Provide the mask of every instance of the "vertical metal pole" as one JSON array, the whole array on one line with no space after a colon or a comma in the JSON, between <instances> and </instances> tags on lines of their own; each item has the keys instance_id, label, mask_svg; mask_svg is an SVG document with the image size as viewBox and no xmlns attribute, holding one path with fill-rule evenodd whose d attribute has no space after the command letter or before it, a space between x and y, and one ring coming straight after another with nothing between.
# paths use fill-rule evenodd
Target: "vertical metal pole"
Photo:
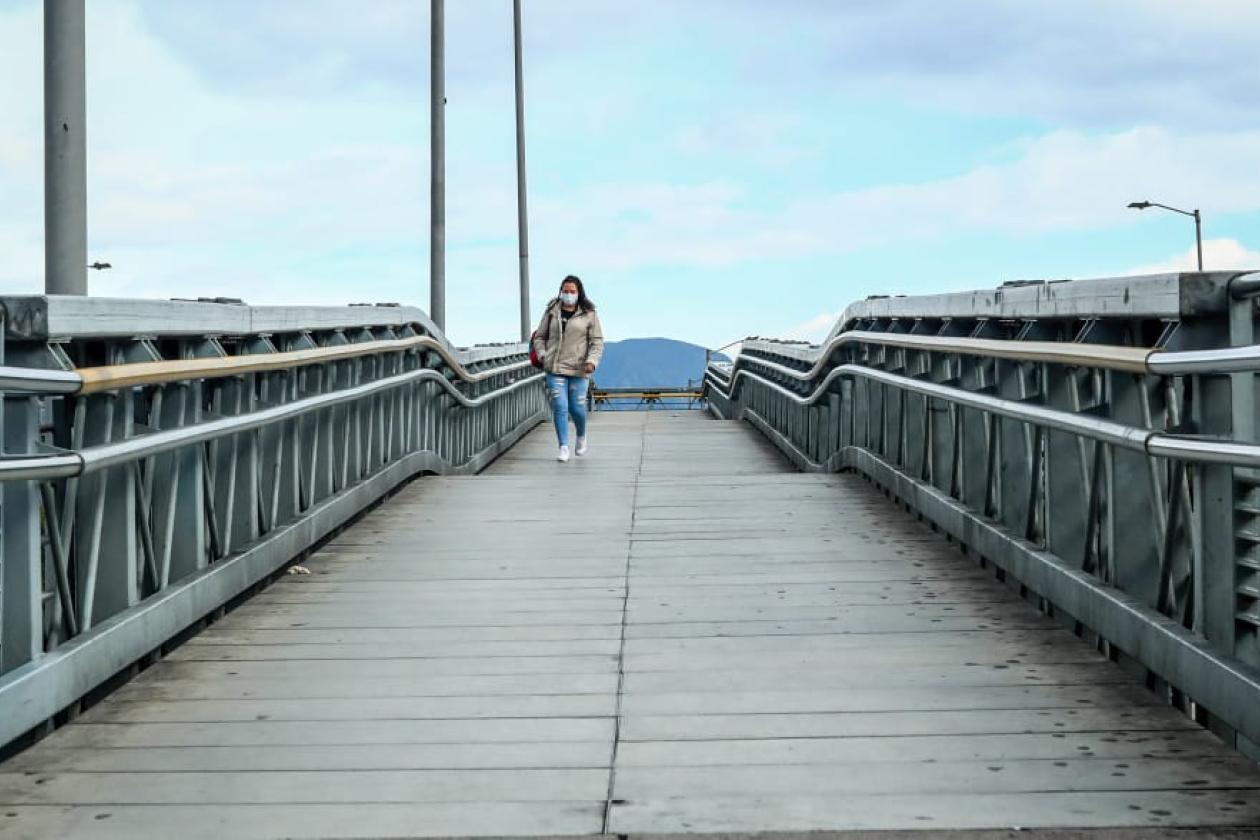
<instances>
[{"instance_id":1,"label":"vertical metal pole","mask_svg":"<svg viewBox=\"0 0 1260 840\"><path fill-rule=\"evenodd\" d=\"M44 572L40 524L39 483L34 481L9 481L0 486L0 675L37 658L43 650L43 610L42 603ZM38 408L35 398L9 397L0 400L0 423L3 427L3 442L7 453L24 454L35 450L39 435Z\"/></svg>"},{"instance_id":2,"label":"vertical metal pole","mask_svg":"<svg viewBox=\"0 0 1260 840\"><path fill-rule=\"evenodd\" d=\"M444 82L444 0L431 0L431 167L430 316L440 330L446 331L445 306L445 161L444 148L445 132L444 109L445 105Z\"/></svg>"},{"instance_id":3,"label":"vertical metal pole","mask_svg":"<svg viewBox=\"0 0 1260 840\"><path fill-rule=\"evenodd\" d=\"M1195 209L1193 213L1196 227L1196 242L1198 269L1199 273L1203 271L1203 257L1202 246L1201 223L1201 215L1199 209Z\"/></svg>"},{"instance_id":4,"label":"vertical metal pole","mask_svg":"<svg viewBox=\"0 0 1260 840\"><path fill-rule=\"evenodd\" d=\"M44 0L44 123L45 145L45 291L50 294L87 295L85 91L85 0Z\"/></svg>"},{"instance_id":5,"label":"vertical metal pole","mask_svg":"<svg viewBox=\"0 0 1260 840\"><path fill-rule=\"evenodd\" d=\"M521 0L514 0L515 87L518 214L520 304L520 333L522 341L527 341L530 334L530 311L528 249L528 229L524 124L524 97Z\"/></svg>"}]
</instances>

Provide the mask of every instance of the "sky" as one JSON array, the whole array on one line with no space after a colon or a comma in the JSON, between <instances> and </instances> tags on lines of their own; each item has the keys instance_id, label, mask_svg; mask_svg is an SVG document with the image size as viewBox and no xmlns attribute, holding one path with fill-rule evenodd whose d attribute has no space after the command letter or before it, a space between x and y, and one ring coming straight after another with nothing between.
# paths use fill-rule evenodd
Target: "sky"
<instances>
[{"instance_id":1,"label":"sky","mask_svg":"<svg viewBox=\"0 0 1260 840\"><path fill-rule=\"evenodd\" d=\"M846 304L871 294L918 294L991 287L1008 280L1080 278L1192 268L1193 222L1170 213L1127 210L1128 202L1146 199L1203 211L1207 268L1260 268L1260 62L1255 61L1260 5L1252 0L1064 0L1035 4L1019 0L524 0L526 115L534 321L566 273L583 277L610 339L663 336L715 347L746 335L817 340L826 334ZM115 266L88 278L93 295L144 297L228 296L263 305L395 301L428 308L429 3L414 0L87 0L89 257ZM518 319L511 0L447 0L447 333L459 344L515 339ZM0 293L42 291L42 4L37 0L0 0Z\"/></svg>"}]
</instances>

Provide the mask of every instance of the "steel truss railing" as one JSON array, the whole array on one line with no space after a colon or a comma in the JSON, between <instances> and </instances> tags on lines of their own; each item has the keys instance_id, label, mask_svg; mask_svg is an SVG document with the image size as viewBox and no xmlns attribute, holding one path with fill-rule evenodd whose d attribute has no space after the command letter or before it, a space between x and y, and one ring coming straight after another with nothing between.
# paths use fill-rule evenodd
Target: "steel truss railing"
<instances>
[{"instance_id":1,"label":"steel truss railing","mask_svg":"<svg viewBox=\"0 0 1260 840\"><path fill-rule=\"evenodd\" d=\"M705 388L714 414L752 423L803 469L860 471L1014 583L1114 656L1129 658L1147 669L1149 683L1242 749L1255 755L1260 738L1260 665L1255 632L1260 628L1260 493L1255 492L1260 448L1254 437L1254 377L1260 366L1260 345L1161 349L1171 336L1256 339L1237 323L1253 320L1252 301L1228 301L1208 317L1165 318L1159 347L1084 343L1081 334L1133 340L1152 326L1080 316L1086 294L1073 289L1073 316L1056 321L1052 306L1038 320L901 319L857 322L818 348L751 339L731 368L709 367ZM914 309L914 299L896 301L902 311Z\"/></svg>"},{"instance_id":2,"label":"steel truss railing","mask_svg":"<svg viewBox=\"0 0 1260 840\"><path fill-rule=\"evenodd\" d=\"M522 344L460 352L451 348L420 313L409 323L395 311L361 307L333 328L219 338L211 334L161 337L161 324L142 324L155 339L72 337L70 342L6 341L9 357L60 361L65 369L0 367L0 389L4 389L3 538L0 549L0 746L70 710L98 685L162 650L162 646L277 572L404 481L420 473L472 473L481 469L542 419L546 400ZM120 363L75 366L75 356L115 358ZM160 358L162 346L179 357Z\"/></svg>"}]
</instances>

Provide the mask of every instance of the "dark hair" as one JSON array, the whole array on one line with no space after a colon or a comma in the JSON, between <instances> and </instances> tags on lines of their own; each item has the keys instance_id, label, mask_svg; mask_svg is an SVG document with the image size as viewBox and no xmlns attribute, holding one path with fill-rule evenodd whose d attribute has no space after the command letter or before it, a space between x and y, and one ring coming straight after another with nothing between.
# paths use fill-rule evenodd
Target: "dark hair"
<instances>
[{"instance_id":1,"label":"dark hair","mask_svg":"<svg viewBox=\"0 0 1260 840\"><path fill-rule=\"evenodd\" d=\"M577 286L578 294L578 301L577 306L588 311L594 311L596 308L595 304L587 297L583 283L580 278L574 275L568 275L562 281L560 285L560 290L563 290L563 286L567 283L573 283ZM559 300L559 290L556 299Z\"/></svg>"}]
</instances>

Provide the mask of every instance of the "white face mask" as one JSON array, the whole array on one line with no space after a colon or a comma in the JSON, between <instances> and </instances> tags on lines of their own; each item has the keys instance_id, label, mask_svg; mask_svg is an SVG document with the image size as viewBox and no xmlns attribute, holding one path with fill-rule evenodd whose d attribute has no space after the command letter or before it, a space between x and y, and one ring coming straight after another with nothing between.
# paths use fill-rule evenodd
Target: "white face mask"
<instances>
[{"instance_id":1,"label":"white face mask","mask_svg":"<svg viewBox=\"0 0 1260 840\"><path fill-rule=\"evenodd\" d=\"M560 298L563 305L570 306L575 305L578 301L578 294L574 293L561 293Z\"/></svg>"}]
</instances>

